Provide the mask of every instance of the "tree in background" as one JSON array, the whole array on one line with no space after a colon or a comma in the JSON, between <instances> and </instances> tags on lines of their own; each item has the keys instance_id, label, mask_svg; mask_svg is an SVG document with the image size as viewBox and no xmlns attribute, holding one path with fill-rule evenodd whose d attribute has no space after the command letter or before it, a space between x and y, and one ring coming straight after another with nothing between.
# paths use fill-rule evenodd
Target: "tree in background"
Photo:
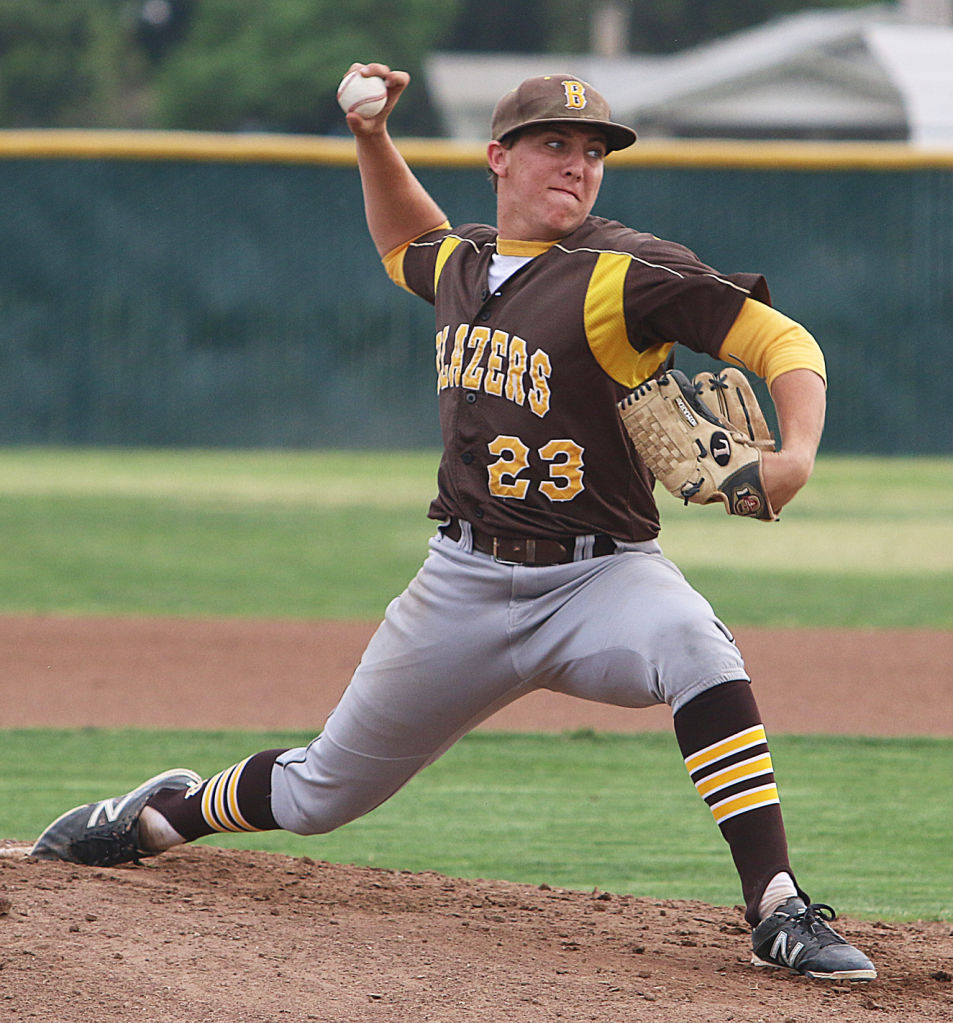
<instances>
[{"instance_id":1,"label":"tree in background","mask_svg":"<svg viewBox=\"0 0 953 1023\"><path fill-rule=\"evenodd\" d=\"M419 76L423 55L438 45L457 14L459 0L349 0L345 4L325 0L0 0L0 128L41 127L155 127L218 130L261 129L319 133L343 130L334 92L343 72L353 60L385 58ZM415 90L394 123L409 122L422 134L435 129L425 90Z\"/></svg>"},{"instance_id":2,"label":"tree in background","mask_svg":"<svg viewBox=\"0 0 953 1023\"><path fill-rule=\"evenodd\" d=\"M182 128L257 129L326 133L343 130L342 116L334 98L338 82L353 60L385 59L394 66L419 73L424 55L441 41L457 12L457 0L351 0L346 4L332 0L196 0L188 33L163 62L155 79L157 121L161 126ZM410 103L402 118L423 133L427 114L419 103ZM395 113L396 128L402 123Z\"/></svg>"},{"instance_id":3,"label":"tree in background","mask_svg":"<svg viewBox=\"0 0 953 1023\"><path fill-rule=\"evenodd\" d=\"M125 120L130 84L136 77L137 57L123 33L120 13L125 0L101 0L97 3L77 3L72 0L0 0L0 127L43 127L108 126Z\"/></svg>"},{"instance_id":4,"label":"tree in background","mask_svg":"<svg viewBox=\"0 0 953 1023\"><path fill-rule=\"evenodd\" d=\"M322 134L344 131L334 94L338 80L352 60L382 59L410 71L419 84L395 110L394 128L407 134L430 134L439 130L423 85L422 60L432 50L574 54L590 51L593 13L609 0L399 0L131 0L0 0L0 127L155 127L218 130L258 129ZM627 16L629 52L669 53L786 13L808 8L862 6L867 0L618 0Z\"/></svg>"}]
</instances>

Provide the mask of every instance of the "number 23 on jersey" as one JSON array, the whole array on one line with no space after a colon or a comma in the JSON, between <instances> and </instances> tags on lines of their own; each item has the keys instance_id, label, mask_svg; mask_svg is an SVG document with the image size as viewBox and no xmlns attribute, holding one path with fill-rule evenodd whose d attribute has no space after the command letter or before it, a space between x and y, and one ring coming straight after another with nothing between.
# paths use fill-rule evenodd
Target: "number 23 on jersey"
<instances>
[{"instance_id":1,"label":"number 23 on jersey","mask_svg":"<svg viewBox=\"0 0 953 1023\"><path fill-rule=\"evenodd\" d=\"M540 492L551 501L570 501L583 490L583 448L570 439L551 440L536 452L548 472L545 478L535 480L531 471L530 448L516 436L499 435L488 444L488 451L497 459L488 466L488 480L490 495L500 498L525 499L531 486L536 486Z\"/></svg>"}]
</instances>

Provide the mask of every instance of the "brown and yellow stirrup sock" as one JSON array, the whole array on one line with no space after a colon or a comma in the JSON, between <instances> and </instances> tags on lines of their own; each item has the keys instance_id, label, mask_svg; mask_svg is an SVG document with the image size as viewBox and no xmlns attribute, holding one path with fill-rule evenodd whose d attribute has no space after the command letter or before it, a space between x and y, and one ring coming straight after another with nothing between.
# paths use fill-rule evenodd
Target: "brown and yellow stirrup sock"
<instances>
[{"instance_id":1,"label":"brown and yellow stirrup sock","mask_svg":"<svg viewBox=\"0 0 953 1023\"><path fill-rule=\"evenodd\" d=\"M140 820L140 839L144 846L158 851L217 832L254 832L278 829L271 811L271 773L276 760L285 750L275 749L255 754L207 779L195 790L181 791L163 790L150 800Z\"/></svg>"},{"instance_id":2,"label":"brown and yellow stirrup sock","mask_svg":"<svg viewBox=\"0 0 953 1023\"><path fill-rule=\"evenodd\" d=\"M765 730L749 682L738 680L715 686L684 705L674 716L676 738L693 784L710 809L730 849L739 876L746 905L745 919L753 926L789 895L797 894L809 901L797 886L791 870L779 796Z\"/></svg>"}]
</instances>

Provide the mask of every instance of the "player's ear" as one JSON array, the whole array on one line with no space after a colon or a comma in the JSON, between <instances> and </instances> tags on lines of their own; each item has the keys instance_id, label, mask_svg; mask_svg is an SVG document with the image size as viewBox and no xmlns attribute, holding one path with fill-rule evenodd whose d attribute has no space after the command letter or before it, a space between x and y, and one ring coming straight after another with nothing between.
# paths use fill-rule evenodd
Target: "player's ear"
<instances>
[{"instance_id":1,"label":"player's ear","mask_svg":"<svg viewBox=\"0 0 953 1023\"><path fill-rule=\"evenodd\" d=\"M509 148L494 140L488 143L487 150L487 158L489 170L498 177L505 176L505 171L508 160Z\"/></svg>"}]
</instances>

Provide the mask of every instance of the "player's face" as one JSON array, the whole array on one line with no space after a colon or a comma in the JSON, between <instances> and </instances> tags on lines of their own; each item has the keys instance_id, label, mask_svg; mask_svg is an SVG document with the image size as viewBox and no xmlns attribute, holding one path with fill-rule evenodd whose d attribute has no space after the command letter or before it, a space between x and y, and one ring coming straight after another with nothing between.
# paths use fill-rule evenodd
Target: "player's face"
<instances>
[{"instance_id":1,"label":"player's face","mask_svg":"<svg viewBox=\"0 0 953 1023\"><path fill-rule=\"evenodd\" d=\"M564 237L580 226L590 212L597 198L603 176L606 142L601 131L584 126L553 124L523 131L509 148L493 141L488 148L488 159L498 178L498 228L502 238L551 241Z\"/></svg>"}]
</instances>

